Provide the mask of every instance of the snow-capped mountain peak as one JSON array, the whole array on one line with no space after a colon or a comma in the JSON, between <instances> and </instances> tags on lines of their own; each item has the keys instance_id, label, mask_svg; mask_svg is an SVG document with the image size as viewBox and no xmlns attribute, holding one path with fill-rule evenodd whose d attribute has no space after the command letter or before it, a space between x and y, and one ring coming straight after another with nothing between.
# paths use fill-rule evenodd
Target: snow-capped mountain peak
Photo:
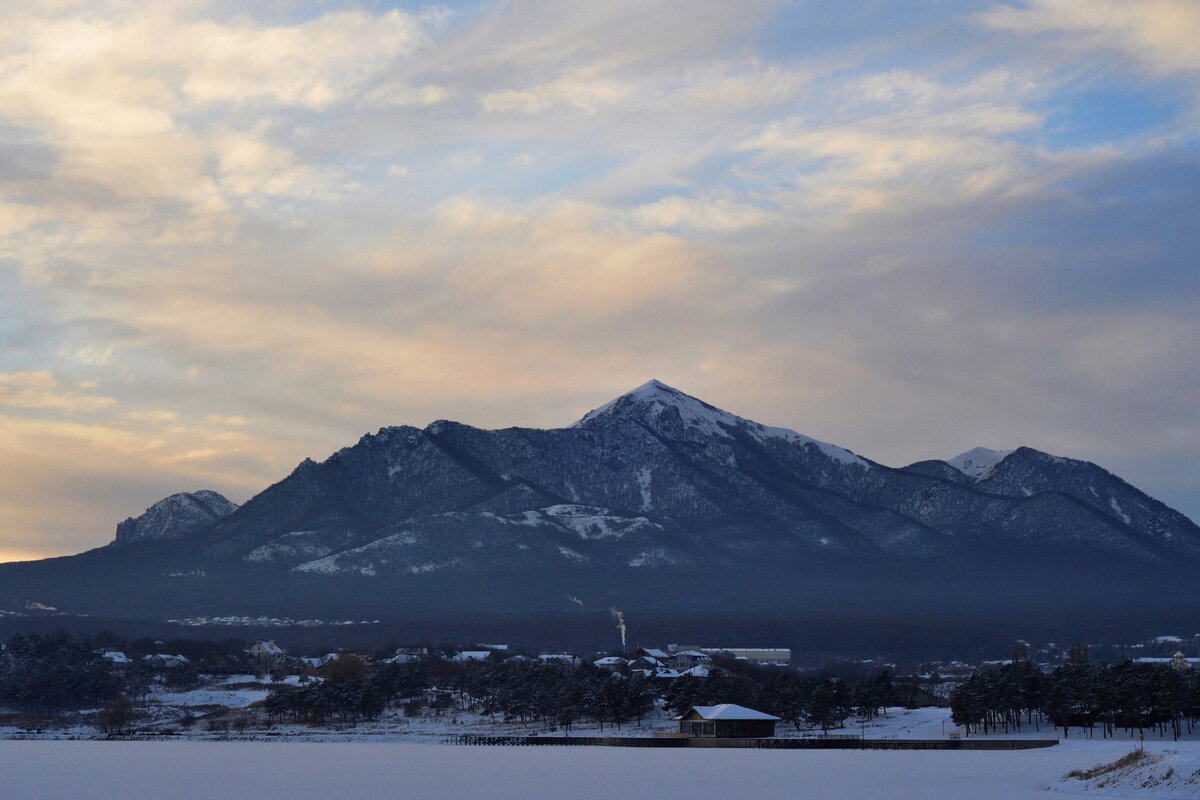
<instances>
[{"instance_id":1,"label":"snow-capped mountain peak","mask_svg":"<svg viewBox=\"0 0 1200 800\"><path fill-rule=\"evenodd\" d=\"M1014 450L994 450L981 447L977 447L945 461L952 467L977 481L986 479L997 465L1005 458L1014 452Z\"/></svg>"},{"instance_id":2,"label":"snow-capped mountain peak","mask_svg":"<svg viewBox=\"0 0 1200 800\"><path fill-rule=\"evenodd\" d=\"M715 407L657 380L653 379L588 413L571 427L586 428L598 424L604 419L626 416L635 417L655 426L669 409L677 413L680 421L685 427L698 434L723 439L733 438L735 432L742 431L761 442L767 439L779 439L804 445L812 445L825 455L841 464L869 466L869 462L843 448L808 437L786 428L770 427L751 421Z\"/></svg>"},{"instance_id":3,"label":"snow-capped mountain peak","mask_svg":"<svg viewBox=\"0 0 1200 800\"><path fill-rule=\"evenodd\" d=\"M179 538L228 516L238 509L238 505L213 490L201 490L196 492L184 492L171 495L151 505L140 517L127 519L117 526L115 544L125 544L138 540Z\"/></svg>"},{"instance_id":4,"label":"snow-capped mountain peak","mask_svg":"<svg viewBox=\"0 0 1200 800\"><path fill-rule=\"evenodd\" d=\"M571 427L586 427L604 418L620 416L637 416L654 422L670 409L677 411L683 423L689 427L699 429L702 433L723 438L730 438L729 428L735 428L744 421L734 415L716 408L657 380L650 381L590 412Z\"/></svg>"}]
</instances>

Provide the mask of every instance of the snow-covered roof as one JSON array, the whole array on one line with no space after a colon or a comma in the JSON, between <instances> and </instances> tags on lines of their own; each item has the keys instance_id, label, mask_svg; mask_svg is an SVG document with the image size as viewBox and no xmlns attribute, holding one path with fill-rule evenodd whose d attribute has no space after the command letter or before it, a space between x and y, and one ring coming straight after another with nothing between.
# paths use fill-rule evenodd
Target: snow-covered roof
<instances>
[{"instance_id":1,"label":"snow-covered roof","mask_svg":"<svg viewBox=\"0 0 1200 800\"><path fill-rule=\"evenodd\" d=\"M669 654L662 650L657 648L639 648L639 651L651 657L662 660L666 660L670 658Z\"/></svg>"},{"instance_id":2,"label":"snow-covered roof","mask_svg":"<svg viewBox=\"0 0 1200 800\"><path fill-rule=\"evenodd\" d=\"M692 708L703 720L748 720L779 721L781 718L735 704L721 704L712 706L693 706ZM682 719L686 714L674 719Z\"/></svg>"},{"instance_id":3,"label":"snow-covered roof","mask_svg":"<svg viewBox=\"0 0 1200 800\"><path fill-rule=\"evenodd\" d=\"M544 663L566 663L573 664L577 661L578 657L572 654L540 654L537 661Z\"/></svg>"},{"instance_id":4,"label":"snow-covered roof","mask_svg":"<svg viewBox=\"0 0 1200 800\"><path fill-rule=\"evenodd\" d=\"M612 665L622 665L628 663L626 659L616 656L609 656L597 660L592 663L595 665L601 666Z\"/></svg>"},{"instance_id":5,"label":"snow-covered roof","mask_svg":"<svg viewBox=\"0 0 1200 800\"><path fill-rule=\"evenodd\" d=\"M465 662L466 661L486 661L491 655L492 651L488 650L473 650L469 651L462 651L457 654L453 660Z\"/></svg>"},{"instance_id":6,"label":"snow-covered roof","mask_svg":"<svg viewBox=\"0 0 1200 800\"><path fill-rule=\"evenodd\" d=\"M657 668L666 666L665 660L649 656L641 656L635 659L632 659L627 662L632 666Z\"/></svg>"},{"instance_id":7,"label":"snow-covered roof","mask_svg":"<svg viewBox=\"0 0 1200 800\"><path fill-rule=\"evenodd\" d=\"M665 667L657 667L648 669L634 670L634 674L639 673L647 678L662 679L675 679L680 677L680 673L673 669Z\"/></svg>"},{"instance_id":8,"label":"snow-covered roof","mask_svg":"<svg viewBox=\"0 0 1200 800\"><path fill-rule=\"evenodd\" d=\"M102 654L102 658L116 664L127 664L132 662L123 652L117 651L107 651Z\"/></svg>"},{"instance_id":9,"label":"snow-covered roof","mask_svg":"<svg viewBox=\"0 0 1200 800\"><path fill-rule=\"evenodd\" d=\"M155 653L142 656L142 661L151 661L158 662L168 667L175 667L190 663L190 660L181 655L177 655L161 653ZM128 663L126 662L113 662L116 663Z\"/></svg>"},{"instance_id":10,"label":"snow-covered roof","mask_svg":"<svg viewBox=\"0 0 1200 800\"><path fill-rule=\"evenodd\" d=\"M674 654L676 658L683 657L689 657L701 660L711 660L711 656L709 654L694 650L688 650Z\"/></svg>"},{"instance_id":11,"label":"snow-covered roof","mask_svg":"<svg viewBox=\"0 0 1200 800\"><path fill-rule=\"evenodd\" d=\"M409 653L398 652L393 658L384 660L386 661L384 662L400 664L417 662L421 660L421 656Z\"/></svg>"}]
</instances>

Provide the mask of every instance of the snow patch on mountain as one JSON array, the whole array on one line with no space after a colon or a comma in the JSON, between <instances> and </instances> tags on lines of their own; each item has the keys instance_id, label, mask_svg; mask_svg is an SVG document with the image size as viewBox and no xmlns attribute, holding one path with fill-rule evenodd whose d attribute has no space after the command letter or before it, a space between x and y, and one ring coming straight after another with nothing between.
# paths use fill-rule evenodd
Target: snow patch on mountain
<instances>
[{"instance_id":1,"label":"snow patch on mountain","mask_svg":"<svg viewBox=\"0 0 1200 800\"><path fill-rule=\"evenodd\" d=\"M660 526L643 517L625 517L613 514L610 509L572 504L560 504L533 511L527 511L506 519L513 524L537 527L545 525L560 527L584 540L620 539L633 532L643 532L649 529L662 530Z\"/></svg>"},{"instance_id":2,"label":"snow patch on mountain","mask_svg":"<svg viewBox=\"0 0 1200 800\"><path fill-rule=\"evenodd\" d=\"M379 567L394 562L399 551L418 542L412 531L403 531L396 534L379 539L361 547L355 548L304 563L293 568L293 571L320 574L348 574L355 573L367 576L378 575ZM415 571L410 564L408 572L429 572L437 566L422 565Z\"/></svg>"},{"instance_id":3,"label":"snow patch on mountain","mask_svg":"<svg viewBox=\"0 0 1200 800\"><path fill-rule=\"evenodd\" d=\"M642 500L641 510L646 511L650 510L652 506L651 483L652 471L648 466L638 471L638 482Z\"/></svg>"},{"instance_id":4,"label":"snow patch on mountain","mask_svg":"<svg viewBox=\"0 0 1200 800\"><path fill-rule=\"evenodd\" d=\"M654 547L639 553L627 561L628 566L637 568L644 567L667 567L675 564L676 560L662 547Z\"/></svg>"},{"instance_id":5,"label":"snow patch on mountain","mask_svg":"<svg viewBox=\"0 0 1200 800\"><path fill-rule=\"evenodd\" d=\"M950 459L946 460L947 464L977 481L985 480L1001 461L1015 451L1013 450L994 450L981 447L977 447Z\"/></svg>"},{"instance_id":6,"label":"snow patch on mountain","mask_svg":"<svg viewBox=\"0 0 1200 800\"><path fill-rule=\"evenodd\" d=\"M318 559L329 555L350 541L350 535L346 533L337 534L324 531L295 531L283 535L272 541L253 550L245 556L245 561L261 563L296 563Z\"/></svg>"},{"instance_id":7,"label":"snow patch on mountain","mask_svg":"<svg viewBox=\"0 0 1200 800\"><path fill-rule=\"evenodd\" d=\"M586 557L576 551L564 546L558 546L557 550L563 557L573 561L587 561Z\"/></svg>"}]
</instances>

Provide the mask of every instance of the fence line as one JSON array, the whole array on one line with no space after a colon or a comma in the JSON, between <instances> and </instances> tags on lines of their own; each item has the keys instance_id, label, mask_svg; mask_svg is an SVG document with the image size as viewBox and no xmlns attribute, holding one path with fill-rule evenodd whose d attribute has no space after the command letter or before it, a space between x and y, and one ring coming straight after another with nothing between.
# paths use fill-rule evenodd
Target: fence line
<instances>
[{"instance_id":1,"label":"fence line","mask_svg":"<svg viewBox=\"0 0 1200 800\"><path fill-rule=\"evenodd\" d=\"M561 736L493 736L467 734L449 737L448 741L455 745L478 746L600 746L623 747L661 747L674 748L687 747L775 749L856 750L1023 750L1048 747L1057 744L1057 740L1012 739L913 740L893 739L819 739L815 738L785 739L694 738L684 737L583 737Z\"/></svg>"}]
</instances>

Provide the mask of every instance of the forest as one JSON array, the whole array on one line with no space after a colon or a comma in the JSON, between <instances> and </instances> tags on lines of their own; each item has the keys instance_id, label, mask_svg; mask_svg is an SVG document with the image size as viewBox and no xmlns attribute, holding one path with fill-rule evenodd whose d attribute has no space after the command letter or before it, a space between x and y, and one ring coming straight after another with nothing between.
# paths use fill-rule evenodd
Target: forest
<instances>
[{"instance_id":1,"label":"forest","mask_svg":"<svg viewBox=\"0 0 1200 800\"><path fill-rule=\"evenodd\" d=\"M1072 728L1083 729L1092 736L1098 725L1102 737L1112 737L1119 728L1125 732L1153 730L1164 736L1168 730L1176 741L1185 731L1190 732L1200 718L1200 673L1190 669L1180 670L1169 664L1126 661L1116 664L1092 664L1076 654L1069 662L1046 674L1026 660L1015 660L998 668L978 670L950 694L951 719L970 733L991 733L1021 730L1023 725L1040 728L1043 722L1061 728L1066 738Z\"/></svg>"}]
</instances>

